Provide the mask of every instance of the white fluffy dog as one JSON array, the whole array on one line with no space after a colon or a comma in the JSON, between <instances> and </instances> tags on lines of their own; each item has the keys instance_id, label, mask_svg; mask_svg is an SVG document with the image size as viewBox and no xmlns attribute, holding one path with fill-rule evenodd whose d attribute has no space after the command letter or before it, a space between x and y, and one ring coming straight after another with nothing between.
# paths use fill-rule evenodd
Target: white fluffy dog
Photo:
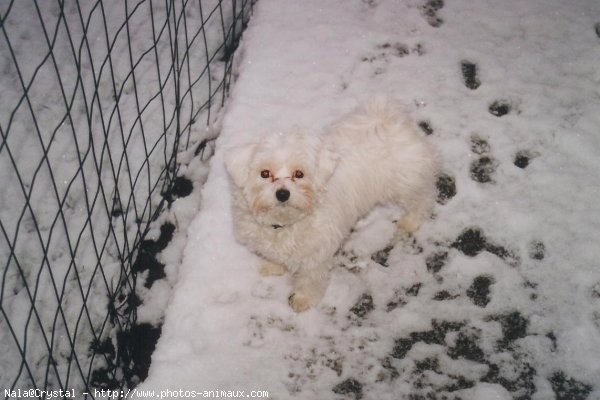
<instances>
[{"instance_id":1,"label":"white fluffy dog","mask_svg":"<svg viewBox=\"0 0 600 400\"><path fill-rule=\"evenodd\" d=\"M255 143L232 149L226 156L226 166L233 182L233 210L237 239L264 258L260 269L261 275L280 275L289 270L292 276L293 291L289 298L290 305L297 312L303 311L317 304L325 294L334 255L357 221L378 204L399 204L405 211L397 226L408 232L414 232L431 213L435 196L435 180L437 165L434 151L407 116L393 102L380 98L361 109L356 110L333 126L329 132L321 137L297 133L267 135Z\"/></svg>"}]
</instances>

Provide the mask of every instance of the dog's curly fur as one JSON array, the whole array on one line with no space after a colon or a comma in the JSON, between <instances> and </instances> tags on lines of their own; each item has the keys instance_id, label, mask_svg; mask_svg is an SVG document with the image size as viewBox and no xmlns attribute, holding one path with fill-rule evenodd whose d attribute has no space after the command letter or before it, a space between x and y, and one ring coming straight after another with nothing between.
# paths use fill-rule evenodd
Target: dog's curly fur
<instances>
[{"instance_id":1,"label":"dog's curly fur","mask_svg":"<svg viewBox=\"0 0 600 400\"><path fill-rule=\"evenodd\" d=\"M336 124L323 136L306 135L299 132L266 135L256 142L230 150L226 156L226 166L232 181L234 220L237 239L264 258L260 271L263 275L282 274L288 270L292 275L293 291L289 300L294 311L303 311L317 304L323 296L328 284L333 257L359 218L367 214L376 204L399 204L406 212L398 223L399 228L413 233L431 213L435 196L435 178L438 168L435 152L404 112L389 99L379 98L362 108L356 110Z\"/></svg>"}]
</instances>

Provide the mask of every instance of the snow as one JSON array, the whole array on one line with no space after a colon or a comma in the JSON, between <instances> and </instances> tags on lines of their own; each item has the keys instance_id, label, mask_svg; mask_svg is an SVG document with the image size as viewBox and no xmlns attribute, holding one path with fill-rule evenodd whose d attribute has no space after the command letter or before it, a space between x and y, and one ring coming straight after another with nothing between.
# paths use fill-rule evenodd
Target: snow
<instances>
[{"instance_id":1,"label":"snow","mask_svg":"<svg viewBox=\"0 0 600 400\"><path fill-rule=\"evenodd\" d=\"M593 29L600 16L600 4L596 0L505 2L455 0L442 2L376 0L364 1L259 1L238 53L242 60L201 196L200 210L189 227L177 278L148 378L139 389L177 389L268 390L271 398L324 399L352 398L387 399L429 394L469 399L551 398L600 399L600 272L598 268L600 220L599 189L600 113L600 39ZM223 165L223 152L266 131L286 132L298 124L319 135L335 120L381 92L405 102L416 121L427 121L434 131L428 139L438 149L446 173L455 179L457 195L436 207L435 214L412 239L393 233L392 222L399 210L379 208L360 222L338 258L326 296L317 308L297 315L286 305L290 287L285 277L261 278L257 271L258 258L233 239L228 178ZM468 227L483 234L487 242L474 255L462 250L458 240ZM492 166L488 183L472 178L472 165L485 156ZM460 62L475 63L480 86L473 90L466 86ZM497 117L488 109L498 99L510 105L510 113ZM390 245L386 267L374 261L370 255ZM438 271L428 270L426 261L438 253L446 254ZM514 162L518 152L531 156L527 168L517 167ZM446 290L445 300L434 300ZM488 282L483 290L474 283ZM476 140L488 143L477 149Z\"/></svg>"},{"instance_id":2,"label":"snow","mask_svg":"<svg viewBox=\"0 0 600 400\"><path fill-rule=\"evenodd\" d=\"M600 399L600 206L597 201L600 185L600 68L600 4L595 0L466 1L406 0L260 0L237 55L237 78L221 123L208 132L193 126L190 140L211 139L205 158L194 156L194 145L178 154L180 173L193 181L196 189L161 215L147 238L157 238L163 221L179 228L169 246L158 255L167 276L147 288L138 284L137 293L144 301L137 311L138 323L164 323L148 378L138 389L267 390L271 399L390 399L425 396L471 399ZM38 383L44 379L48 349L44 339L52 340L58 372L75 386L75 370L67 371L71 349L64 335L77 331L75 347L83 370L87 369L89 343L106 316L106 290L119 279L118 244L110 242L104 252L96 255L92 239L76 240L108 229L102 202L110 209L117 187L122 200L147 197L150 188L142 177L133 191L123 175L97 172L95 162L126 150L129 170L157 176L166 161L156 147L148 170L142 149L172 138L173 85L168 84L171 46L163 24L168 16L162 5L154 4L152 16L146 4L110 8L97 4L36 2L40 17L57 39L53 49L62 82L49 61L36 70L49 48L31 2L15 2L3 8L3 54L9 37L24 83L36 77L27 94L31 105L21 102L22 84L10 56L0 77L0 123L6 137L0 159L0 214L6 241L0 241L0 253L8 254L7 242L18 236L15 252L34 294L39 323L30 316L31 301L12 263L4 270L2 309L18 337L27 341L27 360ZM261 278L257 271L258 258L233 239L228 178L222 164L226 149L251 141L263 131L287 132L299 124L316 136L348 111L383 92L405 103L415 120L428 123L434 132L427 138L438 150L446 173L455 180L457 194L436 206L435 215L413 238L396 234L393 222L403 210L380 207L360 221L338 255L328 293L317 308L297 315L286 304L291 286L285 277ZM2 386L29 385L24 374L14 381L22 359L2 318L0 376ZM90 321L78 319L83 302L69 263L72 255L83 268L77 272L85 287L93 281L87 302ZM214 0L190 11L185 22L192 26L218 12ZM27 204L6 152L9 147L33 206L18 213L8 205ZM207 24L207 52L215 52L222 35L219 17ZM135 211L115 227L115 236L134 238ZM80 66L75 65L65 26L79 50L84 31L91 47L81 46ZM476 65L475 89L467 88L461 62ZM65 201L64 226L55 223L59 206L47 200L49 193ZM508 105L511 112L498 118L488 110L497 101ZM37 163L52 139L48 152L54 176ZM155 43L149 19L159 22L157 52L143 53ZM205 50L188 53L191 65L205 65ZM96 196L102 196L88 221L86 206ZM107 282L95 279L97 260L102 263ZM112 40L111 71L106 65L107 40ZM525 169L514 165L518 153L528 157ZM460 237L473 247L477 235L485 237L470 254ZM72 95L75 105L70 118L62 119ZM192 100L187 96L181 114L189 114ZM472 168L479 162L481 176L473 177ZM163 87L164 103L153 96ZM54 320L61 305L66 318ZM131 61L142 58L131 75ZM94 133L107 131L114 141ZM31 119L29 106L37 117L37 127ZM128 30L121 24L129 13ZM101 181L107 194L96 191ZM103 36L108 23L110 38Z\"/></svg>"}]
</instances>

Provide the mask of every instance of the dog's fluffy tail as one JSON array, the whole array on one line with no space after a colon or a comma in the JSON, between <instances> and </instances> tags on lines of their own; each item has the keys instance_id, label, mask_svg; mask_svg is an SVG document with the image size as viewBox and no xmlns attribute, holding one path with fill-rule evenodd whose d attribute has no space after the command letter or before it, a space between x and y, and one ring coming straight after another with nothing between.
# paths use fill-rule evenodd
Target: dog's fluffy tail
<instances>
[{"instance_id":1,"label":"dog's fluffy tail","mask_svg":"<svg viewBox=\"0 0 600 400\"><path fill-rule=\"evenodd\" d=\"M400 103L392 99L386 95L377 95L363 107L363 112L371 121L378 123L384 123L391 120L398 120L403 112L403 108Z\"/></svg>"},{"instance_id":2,"label":"dog's fluffy tail","mask_svg":"<svg viewBox=\"0 0 600 400\"><path fill-rule=\"evenodd\" d=\"M337 124L334 131L341 132L343 131L345 135L349 135L353 132L358 136L364 138L371 135L377 136L384 140L386 136L395 134L394 126L410 124L405 108L398 102L385 95L380 95L375 97L363 106L350 113L348 117L343 119L341 123Z\"/></svg>"}]
</instances>

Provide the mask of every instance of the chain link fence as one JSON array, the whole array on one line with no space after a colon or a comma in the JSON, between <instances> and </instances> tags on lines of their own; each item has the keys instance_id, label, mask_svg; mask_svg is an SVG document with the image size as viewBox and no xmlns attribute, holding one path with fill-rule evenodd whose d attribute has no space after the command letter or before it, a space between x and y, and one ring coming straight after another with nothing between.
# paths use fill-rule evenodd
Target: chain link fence
<instances>
[{"instance_id":1,"label":"chain link fence","mask_svg":"<svg viewBox=\"0 0 600 400\"><path fill-rule=\"evenodd\" d=\"M130 346L136 339L136 264L144 238L167 201L177 180L178 154L188 149L201 150L206 143L206 125L211 123L226 97L232 78L233 54L251 11L253 0L7 0L0 2L0 185L0 383L3 389L79 390L82 394L96 387L116 389L134 385L140 378Z\"/></svg>"}]
</instances>

